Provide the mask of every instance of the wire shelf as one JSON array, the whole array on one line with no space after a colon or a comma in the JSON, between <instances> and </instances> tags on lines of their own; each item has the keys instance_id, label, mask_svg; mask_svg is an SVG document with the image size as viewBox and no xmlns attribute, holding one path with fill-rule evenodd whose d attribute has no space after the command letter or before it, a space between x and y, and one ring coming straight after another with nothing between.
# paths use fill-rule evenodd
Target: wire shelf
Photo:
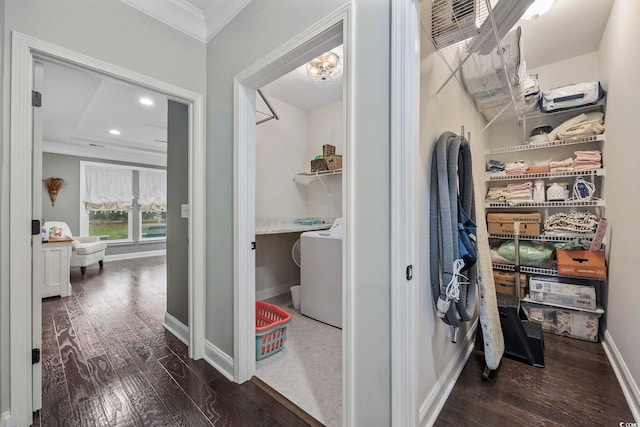
<instances>
[{"instance_id":1,"label":"wire shelf","mask_svg":"<svg viewBox=\"0 0 640 427\"><path fill-rule=\"evenodd\" d=\"M492 173L486 173L486 177L485 181L489 182L494 181L528 180L533 179L558 178L565 177L594 176L605 176L605 168L584 171L556 172L540 173L530 173L519 175L502 175L492 176Z\"/></svg>"},{"instance_id":2,"label":"wire shelf","mask_svg":"<svg viewBox=\"0 0 640 427\"><path fill-rule=\"evenodd\" d=\"M333 175L340 174L342 173L342 169L336 169L334 170L330 170L322 171L307 173L300 173L296 174L296 176L301 177L306 177L311 178L323 176Z\"/></svg>"},{"instance_id":3,"label":"wire shelf","mask_svg":"<svg viewBox=\"0 0 640 427\"><path fill-rule=\"evenodd\" d=\"M605 134L601 134L599 135L590 136L572 140L561 140L545 143L522 145L505 147L501 147L485 150L485 154L499 154L534 150L579 144L605 141Z\"/></svg>"},{"instance_id":4,"label":"wire shelf","mask_svg":"<svg viewBox=\"0 0 640 427\"><path fill-rule=\"evenodd\" d=\"M552 276L571 277L581 279L586 279L595 281L602 282L606 281L606 279L593 278L589 277L589 278L579 276L561 275L557 272L559 271L555 268L546 268L536 267L520 266L520 272L523 273ZM496 269L508 271L515 271L515 265L507 264L493 263L493 268Z\"/></svg>"},{"instance_id":5,"label":"wire shelf","mask_svg":"<svg viewBox=\"0 0 640 427\"><path fill-rule=\"evenodd\" d=\"M519 235L519 240L538 241L545 242L543 241L554 242L569 242L573 241L577 239L591 241L594 239L595 235L592 233L588 234L582 235L575 234L575 235L558 236L548 235L541 234L543 235L526 236L528 235ZM514 239L514 234L500 234L492 233L487 235L489 238L498 239Z\"/></svg>"},{"instance_id":6,"label":"wire shelf","mask_svg":"<svg viewBox=\"0 0 640 427\"><path fill-rule=\"evenodd\" d=\"M537 208L555 208L578 207L605 207L605 200L591 200L589 201L562 201L540 202L529 202L512 205L506 202L485 202L485 208L505 208L514 209Z\"/></svg>"}]
</instances>

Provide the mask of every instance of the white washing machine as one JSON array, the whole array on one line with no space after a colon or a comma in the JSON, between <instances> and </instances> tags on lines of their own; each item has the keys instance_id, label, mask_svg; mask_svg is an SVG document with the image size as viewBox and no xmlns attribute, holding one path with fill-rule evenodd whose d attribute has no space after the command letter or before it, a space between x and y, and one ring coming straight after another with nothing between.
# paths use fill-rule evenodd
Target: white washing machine
<instances>
[{"instance_id":1,"label":"white washing machine","mask_svg":"<svg viewBox=\"0 0 640 427\"><path fill-rule=\"evenodd\" d=\"M338 218L329 230L303 232L300 238L301 298L301 304L300 309L302 314L309 317L339 328L342 328L342 219Z\"/></svg>"}]
</instances>

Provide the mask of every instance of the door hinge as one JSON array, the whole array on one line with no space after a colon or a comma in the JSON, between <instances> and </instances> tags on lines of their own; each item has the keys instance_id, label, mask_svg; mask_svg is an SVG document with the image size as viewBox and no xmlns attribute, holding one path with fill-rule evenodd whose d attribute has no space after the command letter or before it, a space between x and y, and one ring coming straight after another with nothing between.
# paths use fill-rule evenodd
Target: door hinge
<instances>
[{"instance_id":1,"label":"door hinge","mask_svg":"<svg viewBox=\"0 0 640 427\"><path fill-rule=\"evenodd\" d=\"M412 280L413 276L413 267L412 265L408 265L406 268L406 280Z\"/></svg>"},{"instance_id":2,"label":"door hinge","mask_svg":"<svg viewBox=\"0 0 640 427\"><path fill-rule=\"evenodd\" d=\"M256 242L254 241L255 242L251 242L251 250L255 250L256 248Z\"/></svg>"},{"instance_id":3,"label":"door hinge","mask_svg":"<svg viewBox=\"0 0 640 427\"><path fill-rule=\"evenodd\" d=\"M35 364L39 363L41 358L41 350L38 348L34 349L32 349L32 365Z\"/></svg>"},{"instance_id":4,"label":"door hinge","mask_svg":"<svg viewBox=\"0 0 640 427\"><path fill-rule=\"evenodd\" d=\"M40 220L34 219L32 219L32 228L31 232L32 236L39 235L41 232L41 225Z\"/></svg>"},{"instance_id":5,"label":"door hinge","mask_svg":"<svg viewBox=\"0 0 640 427\"><path fill-rule=\"evenodd\" d=\"M41 107L42 95L40 92L36 91L32 91L32 106L35 107Z\"/></svg>"}]
</instances>

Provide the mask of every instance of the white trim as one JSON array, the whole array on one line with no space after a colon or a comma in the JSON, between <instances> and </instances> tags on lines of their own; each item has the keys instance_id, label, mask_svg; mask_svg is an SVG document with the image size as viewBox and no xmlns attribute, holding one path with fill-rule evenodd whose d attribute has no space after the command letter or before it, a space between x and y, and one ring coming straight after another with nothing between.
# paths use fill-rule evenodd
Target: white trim
<instances>
[{"instance_id":1,"label":"white trim","mask_svg":"<svg viewBox=\"0 0 640 427\"><path fill-rule=\"evenodd\" d=\"M611 336L607 329L604 334L602 345L618 380L635 421L640 424L640 389ZM630 420L620 420L625 422Z\"/></svg>"},{"instance_id":2,"label":"white trim","mask_svg":"<svg viewBox=\"0 0 640 427\"><path fill-rule=\"evenodd\" d=\"M415 331L416 317L416 270L411 281L406 276L408 266L415 265L415 199L416 165L419 121L419 23L416 1L392 0L391 61L391 252L391 360L391 409L392 425L415 426L418 421L417 404Z\"/></svg>"},{"instance_id":3,"label":"white trim","mask_svg":"<svg viewBox=\"0 0 640 427\"><path fill-rule=\"evenodd\" d=\"M136 252L132 252L119 254L106 255L104 258L104 262L107 262L125 260L143 258L158 256L166 256L166 248L161 250L145 251Z\"/></svg>"},{"instance_id":4,"label":"white trim","mask_svg":"<svg viewBox=\"0 0 640 427\"><path fill-rule=\"evenodd\" d=\"M206 41L209 41L216 35L242 11L252 0L235 0L233 1L227 1L209 2L204 11L204 16L206 31Z\"/></svg>"},{"instance_id":5,"label":"white trim","mask_svg":"<svg viewBox=\"0 0 640 427\"><path fill-rule=\"evenodd\" d=\"M8 410L7 412L3 413L0 420L0 427L11 427L12 424L11 419L11 414Z\"/></svg>"},{"instance_id":6,"label":"white trim","mask_svg":"<svg viewBox=\"0 0 640 427\"><path fill-rule=\"evenodd\" d=\"M205 340L205 351L204 360L206 361L232 382L234 379L234 363L233 358L224 352L207 340ZM255 345L255 339L254 341L254 347Z\"/></svg>"},{"instance_id":7,"label":"white trim","mask_svg":"<svg viewBox=\"0 0 640 427\"><path fill-rule=\"evenodd\" d=\"M234 381L241 383L249 379L255 372L255 335L254 331L255 299L255 255L250 248L250 243L255 237L255 199L253 195L255 184L255 108L255 89L283 75L321 53L343 42L345 71L343 87L344 99L344 153L348 164L353 164L354 160L349 154L349 144L352 128L353 112L351 108L351 83L354 70L349 66L350 40L350 4L347 4L306 30L237 75L234 80L234 365ZM354 417L352 406L354 389L353 368L355 364L353 344L353 317L355 301L353 297L353 270L350 266L353 258L353 236L349 225L353 217L351 190L353 168L347 168L343 174L343 216L346 220L343 244L343 386L343 417L345 425L352 425Z\"/></svg>"},{"instance_id":8,"label":"white trim","mask_svg":"<svg viewBox=\"0 0 640 427\"><path fill-rule=\"evenodd\" d=\"M159 21L203 43L207 42L207 31L203 11L191 4L183 0L156 0L152 1L144 0L121 0L122 2Z\"/></svg>"},{"instance_id":9,"label":"white trim","mask_svg":"<svg viewBox=\"0 0 640 427\"><path fill-rule=\"evenodd\" d=\"M84 157L123 162L129 162L157 166L166 167L167 163L167 158L166 154L162 154L150 152L146 152L136 149L127 149L107 147L90 147L50 141L43 141L43 153L49 153L80 157Z\"/></svg>"},{"instance_id":10,"label":"white trim","mask_svg":"<svg viewBox=\"0 0 640 427\"><path fill-rule=\"evenodd\" d=\"M10 328L10 355L11 373L10 384L12 417L15 425L28 425L31 417L31 359L25 356L31 353L31 340L24 330L31 330L32 312L30 291L31 277L30 219L31 215L31 181L32 109L31 105L32 67L34 57L50 58L77 65L165 93L169 98L189 105L190 117L189 162L189 291L190 357L197 359L204 355L204 327L205 257L206 247L204 235L206 213L204 120L205 108L203 95L106 62L14 31L12 35L10 97L10 168L9 247L11 323Z\"/></svg>"},{"instance_id":11,"label":"white trim","mask_svg":"<svg viewBox=\"0 0 640 427\"><path fill-rule=\"evenodd\" d=\"M255 300L264 300L275 297L281 295L289 293L292 286L301 284L298 281L293 281L291 282L283 283L272 286L255 292Z\"/></svg>"},{"instance_id":12,"label":"white trim","mask_svg":"<svg viewBox=\"0 0 640 427\"><path fill-rule=\"evenodd\" d=\"M167 312L165 312L164 316L163 327L173 334L175 336L186 345L188 346L189 334L189 328L176 318L172 315Z\"/></svg>"},{"instance_id":13,"label":"white trim","mask_svg":"<svg viewBox=\"0 0 640 427\"><path fill-rule=\"evenodd\" d=\"M419 415L419 424L421 427L426 426L432 426L435 422L464 367L473 350L475 338L476 329L478 325L477 319L469 330L464 339L460 344L457 352L451 359L444 370L440 373L440 377L423 402L420 406Z\"/></svg>"}]
</instances>

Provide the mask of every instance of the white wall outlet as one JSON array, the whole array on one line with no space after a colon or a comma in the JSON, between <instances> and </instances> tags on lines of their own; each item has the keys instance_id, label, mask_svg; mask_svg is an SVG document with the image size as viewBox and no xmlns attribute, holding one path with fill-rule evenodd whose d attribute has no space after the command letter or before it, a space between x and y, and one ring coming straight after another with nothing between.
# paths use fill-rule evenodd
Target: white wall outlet
<instances>
[{"instance_id":1,"label":"white wall outlet","mask_svg":"<svg viewBox=\"0 0 640 427\"><path fill-rule=\"evenodd\" d=\"M189 205L187 204L182 204L181 207L181 218L189 218Z\"/></svg>"}]
</instances>

